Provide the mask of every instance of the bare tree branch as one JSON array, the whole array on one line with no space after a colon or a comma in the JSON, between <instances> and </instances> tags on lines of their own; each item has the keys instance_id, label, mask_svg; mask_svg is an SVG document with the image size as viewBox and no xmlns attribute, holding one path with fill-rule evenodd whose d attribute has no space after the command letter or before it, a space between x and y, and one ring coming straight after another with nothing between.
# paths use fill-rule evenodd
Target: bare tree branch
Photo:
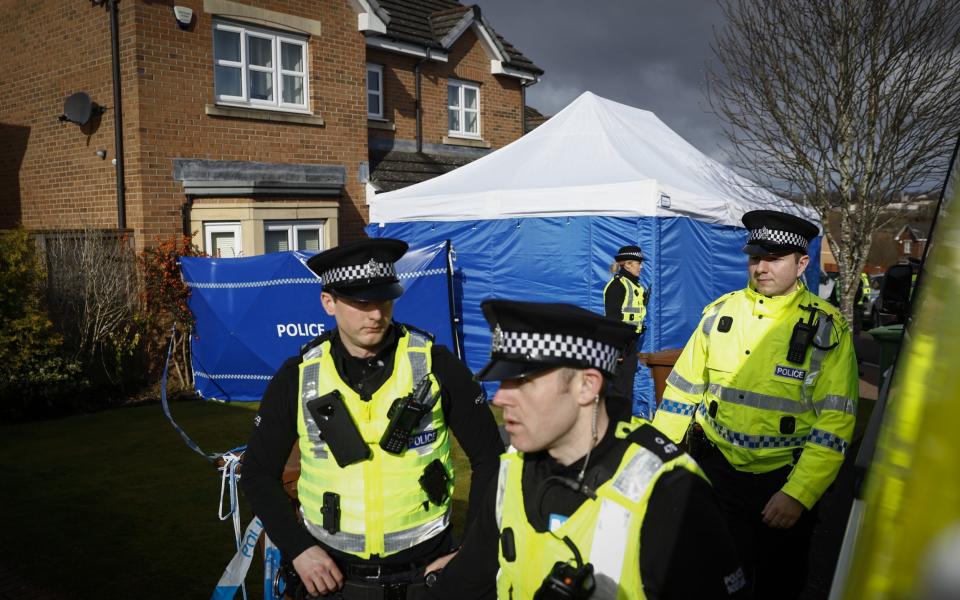
<instances>
[{"instance_id":1,"label":"bare tree branch","mask_svg":"<svg viewBox=\"0 0 960 600\"><path fill-rule=\"evenodd\" d=\"M708 102L725 123L725 135L731 144L734 165L782 196L799 197L819 211L824 219L835 214L841 223L838 238L824 224L825 237L839 264L843 313L851 320L859 277L868 257L873 232L891 218L886 206L901 199L903 192L941 182L960 124L960 0L718 0L729 24L716 34L713 47L718 64L708 66Z\"/></svg>"}]
</instances>

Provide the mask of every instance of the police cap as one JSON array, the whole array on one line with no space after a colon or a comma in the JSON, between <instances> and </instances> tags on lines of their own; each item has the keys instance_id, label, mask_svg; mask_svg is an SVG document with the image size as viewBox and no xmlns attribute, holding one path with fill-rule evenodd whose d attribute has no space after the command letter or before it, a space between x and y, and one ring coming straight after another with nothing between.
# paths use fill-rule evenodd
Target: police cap
<instances>
[{"instance_id":1,"label":"police cap","mask_svg":"<svg viewBox=\"0 0 960 600\"><path fill-rule=\"evenodd\" d=\"M407 243L400 240L385 238L361 240L341 245L318 254L308 260L307 266L321 278L324 290L334 294L361 301L379 301L396 299L404 292L396 273L394 263L404 255L408 248Z\"/></svg>"},{"instance_id":2,"label":"police cap","mask_svg":"<svg viewBox=\"0 0 960 600\"><path fill-rule=\"evenodd\" d=\"M636 335L635 327L597 314L573 305L536 303L504 300L485 300L481 307L493 333L490 362L478 373L478 379L484 381L513 379L556 367L594 368L613 378L620 358L633 343Z\"/></svg>"},{"instance_id":3,"label":"police cap","mask_svg":"<svg viewBox=\"0 0 960 600\"><path fill-rule=\"evenodd\" d=\"M770 210L754 210L744 214L741 220L749 232L747 244L743 247L743 252L750 255L757 256L784 254L795 252L806 254L809 242L819 233L819 228L809 221L794 215Z\"/></svg>"},{"instance_id":4,"label":"police cap","mask_svg":"<svg viewBox=\"0 0 960 600\"><path fill-rule=\"evenodd\" d=\"M616 261L621 262L631 260L635 260L640 262L644 261L642 249L638 246L634 245L628 245L620 247L614 259Z\"/></svg>"}]
</instances>

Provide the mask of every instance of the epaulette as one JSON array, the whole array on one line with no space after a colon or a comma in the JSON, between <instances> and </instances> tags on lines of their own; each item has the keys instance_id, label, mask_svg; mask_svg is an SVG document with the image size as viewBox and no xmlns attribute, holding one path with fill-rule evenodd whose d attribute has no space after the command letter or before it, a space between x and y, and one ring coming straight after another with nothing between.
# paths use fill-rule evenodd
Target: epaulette
<instances>
[{"instance_id":1,"label":"epaulette","mask_svg":"<svg viewBox=\"0 0 960 600\"><path fill-rule=\"evenodd\" d=\"M706 314L710 310L717 305L729 299L733 296L738 293L738 291L734 291L723 295L713 301L704 307L702 314Z\"/></svg>"},{"instance_id":2,"label":"epaulette","mask_svg":"<svg viewBox=\"0 0 960 600\"><path fill-rule=\"evenodd\" d=\"M300 351L301 356L307 354L310 350L327 341L333 337L336 328L332 329L328 330L301 346Z\"/></svg>"},{"instance_id":3,"label":"epaulette","mask_svg":"<svg viewBox=\"0 0 960 600\"><path fill-rule=\"evenodd\" d=\"M435 342L435 335L427 331L412 325L404 323L396 323L405 334L408 331L412 331L424 336L428 338L431 342Z\"/></svg>"},{"instance_id":4,"label":"epaulette","mask_svg":"<svg viewBox=\"0 0 960 600\"><path fill-rule=\"evenodd\" d=\"M684 454L677 444L673 443L667 436L649 424L643 424L638 427L629 434L626 439L631 442L639 445L652 452L665 462L672 460Z\"/></svg>"},{"instance_id":5,"label":"epaulette","mask_svg":"<svg viewBox=\"0 0 960 600\"><path fill-rule=\"evenodd\" d=\"M815 308L822 317L829 317L832 321L835 327L841 332L848 331L850 327L840 310L829 302L808 291L809 304Z\"/></svg>"}]
</instances>

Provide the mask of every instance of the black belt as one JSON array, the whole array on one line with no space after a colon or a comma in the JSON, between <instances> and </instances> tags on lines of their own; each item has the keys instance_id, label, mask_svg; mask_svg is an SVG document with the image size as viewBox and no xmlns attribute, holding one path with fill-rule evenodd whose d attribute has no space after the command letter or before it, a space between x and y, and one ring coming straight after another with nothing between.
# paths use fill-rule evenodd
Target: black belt
<instances>
[{"instance_id":1,"label":"black belt","mask_svg":"<svg viewBox=\"0 0 960 600\"><path fill-rule=\"evenodd\" d=\"M385 564L366 563L346 564L343 573L349 579L359 579L368 581L389 582L405 581L409 582L422 577L424 565L413 563Z\"/></svg>"}]
</instances>

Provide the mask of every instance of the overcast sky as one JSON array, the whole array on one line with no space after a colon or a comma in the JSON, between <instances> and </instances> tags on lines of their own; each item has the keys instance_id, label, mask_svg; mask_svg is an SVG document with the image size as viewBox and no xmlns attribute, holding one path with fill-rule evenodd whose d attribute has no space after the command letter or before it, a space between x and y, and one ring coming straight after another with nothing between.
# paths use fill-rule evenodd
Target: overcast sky
<instances>
[{"instance_id":1,"label":"overcast sky","mask_svg":"<svg viewBox=\"0 0 960 600\"><path fill-rule=\"evenodd\" d=\"M548 115L555 114L584 91L653 112L672 129L703 152L723 161L721 123L708 110L704 91L706 62L712 58L711 44L714 28L722 24L722 13L712 0L471 0L479 5L485 18L505 38L546 72L541 81L528 89L527 103Z\"/></svg>"}]
</instances>

